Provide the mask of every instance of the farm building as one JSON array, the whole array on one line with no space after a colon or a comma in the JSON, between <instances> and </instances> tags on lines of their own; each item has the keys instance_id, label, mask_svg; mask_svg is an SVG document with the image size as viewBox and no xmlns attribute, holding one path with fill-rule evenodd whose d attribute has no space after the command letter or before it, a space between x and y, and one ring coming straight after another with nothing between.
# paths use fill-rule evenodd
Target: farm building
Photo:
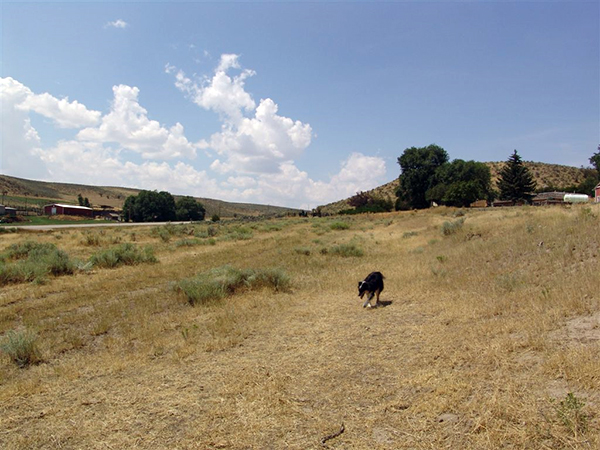
<instances>
[{"instance_id":1,"label":"farm building","mask_svg":"<svg viewBox=\"0 0 600 450\"><path fill-rule=\"evenodd\" d=\"M595 192L595 201L596 203L600 203L600 183L597 185L596 185L594 190Z\"/></svg>"},{"instance_id":2,"label":"farm building","mask_svg":"<svg viewBox=\"0 0 600 450\"><path fill-rule=\"evenodd\" d=\"M4 216L5 215L11 217L15 217L16 215L16 209L11 207L7 207L4 205L0 205L0 216Z\"/></svg>"},{"instance_id":3,"label":"farm building","mask_svg":"<svg viewBox=\"0 0 600 450\"><path fill-rule=\"evenodd\" d=\"M488 204L487 200L478 200L470 204L470 207L473 208L484 208L488 206Z\"/></svg>"},{"instance_id":4,"label":"farm building","mask_svg":"<svg viewBox=\"0 0 600 450\"><path fill-rule=\"evenodd\" d=\"M565 192L543 192L545 193L540 193L535 197L532 200L533 205L539 206L542 205L560 205L564 204L564 200Z\"/></svg>"},{"instance_id":5,"label":"farm building","mask_svg":"<svg viewBox=\"0 0 600 450\"><path fill-rule=\"evenodd\" d=\"M44 205L44 215L69 215L89 217L93 217L93 209L88 207L55 203L55 204Z\"/></svg>"}]
</instances>

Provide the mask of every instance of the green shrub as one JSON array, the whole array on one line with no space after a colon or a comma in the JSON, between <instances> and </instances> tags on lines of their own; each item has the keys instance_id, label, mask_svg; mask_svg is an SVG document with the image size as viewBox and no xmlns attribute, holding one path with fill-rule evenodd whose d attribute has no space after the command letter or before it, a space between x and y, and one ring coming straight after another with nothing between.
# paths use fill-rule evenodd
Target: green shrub
<instances>
[{"instance_id":1,"label":"green shrub","mask_svg":"<svg viewBox=\"0 0 600 450\"><path fill-rule=\"evenodd\" d=\"M107 268L112 268L124 265L134 265L142 263L155 263L158 261L154 255L152 247L147 246L140 250L140 248L131 243L125 243L110 249L99 251L90 258L92 265L96 267Z\"/></svg>"},{"instance_id":2,"label":"green shrub","mask_svg":"<svg viewBox=\"0 0 600 450\"><path fill-rule=\"evenodd\" d=\"M409 231L411 232L407 232L403 233L402 238L408 238L419 235L418 234L418 232L414 231Z\"/></svg>"},{"instance_id":3,"label":"green shrub","mask_svg":"<svg viewBox=\"0 0 600 450\"><path fill-rule=\"evenodd\" d=\"M243 226L237 226L225 229L226 235L222 236L219 240L227 241L250 240L253 236L253 232L250 228Z\"/></svg>"},{"instance_id":4,"label":"green shrub","mask_svg":"<svg viewBox=\"0 0 600 450\"><path fill-rule=\"evenodd\" d=\"M41 354L37 345L37 335L29 330L24 330L14 331L10 330L5 336L0 345L0 349L16 364L22 368L31 364L35 364L41 361Z\"/></svg>"},{"instance_id":5,"label":"green shrub","mask_svg":"<svg viewBox=\"0 0 600 450\"><path fill-rule=\"evenodd\" d=\"M348 222L337 221L332 223L328 226L333 230L346 230L350 228L350 224L346 223Z\"/></svg>"},{"instance_id":6,"label":"green shrub","mask_svg":"<svg viewBox=\"0 0 600 450\"><path fill-rule=\"evenodd\" d=\"M8 247L3 256L7 258L12 260L28 258L32 252L36 251L38 254L50 251L56 248L55 244L47 243L39 243L32 241L26 241L22 243L13 244Z\"/></svg>"},{"instance_id":7,"label":"green shrub","mask_svg":"<svg viewBox=\"0 0 600 450\"><path fill-rule=\"evenodd\" d=\"M0 285L4 285L13 283L34 282L40 283L45 281L45 278L49 275L59 276L73 273L76 269L76 265L64 251L60 250L53 244L41 244L30 241L24 243L11 245L4 254L0 256Z\"/></svg>"},{"instance_id":8,"label":"green shrub","mask_svg":"<svg viewBox=\"0 0 600 450\"><path fill-rule=\"evenodd\" d=\"M352 243L348 244L342 244L335 246L330 249L330 253L336 255L344 257L361 257L364 255L364 251L359 247Z\"/></svg>"},{"instance_id":9,"label":"green shrub","mask_svg":"<svg viewBox=\"0 0 600 450\"><path fill-rule=\"evenodd\" d=\"M175 246L178 247L191 247L193 246L200 245L201 241L198 239L182 239L176 242L175 241Z\"/></svg>"},{"instance_id":10,"label":"green shrub","mask_svg":"<svg viewBox=\"0 0 600 450\"><path fill-rule=\"evenodd\" d=\"M461 230L463 226L465 221L465 217L462 217L452 222L445 221L442 225L442 230L441 228L442 235L447 236L449 236L455 234Z\"/></svg>"},{"instance_id":11,"label":"green shrub","mask_svg":"<svg viewBox=\"0 0 600 450\"><path fill-rule=\"evenodd\" d=\"M185 295L191 305L206 305L218 301L243 289L254 289L268 287L276 291L288 289L291 279L280 269L273 268L269 269L255 270L251 269L241 270L225 265L197 275L197 276L179 281L174 288Z\"/></svg>"}]
</instances>

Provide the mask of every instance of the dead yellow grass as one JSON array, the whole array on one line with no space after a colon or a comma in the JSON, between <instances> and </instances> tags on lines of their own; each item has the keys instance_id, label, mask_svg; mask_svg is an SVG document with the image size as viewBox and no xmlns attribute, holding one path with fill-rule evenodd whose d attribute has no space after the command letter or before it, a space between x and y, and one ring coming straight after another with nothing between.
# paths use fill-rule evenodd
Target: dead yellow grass
<instances>
[{"instance_id":1,"label":"dead yellow grass","mask_svg":"<svg viewBox=\"0 0 600 450\"><path fill-rule=\"evenodd\" d=\"M250 224L252 239L217 241L216 245L176 246L177 236L166 242L149 229L107 231L95 246L80 231L1 235L0 250L27 238L52 243L80 260L118 241L153 246L160 263L98 270L52 279L45 285L12 285L0 292L0 333L23 327L37 331L44 362L22 370L3 357L0 365L0 448L322 448L321 439L345 426L344 433L326 442L328 448L591 448L600 448L600 349L598 208L518 208L466 212L464 226L452 235L442 236L443 222L456 220L456 210L449 209L344 218L351 228L332 231L330 223L341 219L302 219ZM290 275L294 283L291 292L245 292L208 307L191 307L171 283L224 264L240 268L280 267ZM362 309L355 282L377 269L387 277L382 299L390 305L372 310ZM364 257L341 257L326 251L336 245L351 243L365 251Z\"/></svg>"}]
</instances>

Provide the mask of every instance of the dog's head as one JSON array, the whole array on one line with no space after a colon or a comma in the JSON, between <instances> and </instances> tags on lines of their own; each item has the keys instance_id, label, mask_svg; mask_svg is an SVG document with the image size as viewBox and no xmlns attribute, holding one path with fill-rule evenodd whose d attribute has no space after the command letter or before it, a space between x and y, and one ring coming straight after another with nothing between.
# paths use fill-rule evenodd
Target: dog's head
<instances>
[{"instance_id":1,"label":"dog's head","mask_svg":"<svg viewBox=\"0 0 600 450\"><path fill-rule=\"evenodd\" d=\"M369 283L363 280L358 282L358 296L362 299L365 294L366 293L370 291L370 288Z\"/></svg>"}]
</instances>

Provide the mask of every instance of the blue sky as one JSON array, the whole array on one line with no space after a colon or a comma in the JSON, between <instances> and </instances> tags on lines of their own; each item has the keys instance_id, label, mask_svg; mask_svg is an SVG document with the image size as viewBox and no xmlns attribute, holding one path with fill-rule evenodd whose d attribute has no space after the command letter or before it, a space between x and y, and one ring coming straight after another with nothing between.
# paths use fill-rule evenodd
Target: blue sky
<instances>
[{"instance_id":1,"label":"blue sky","mask_svg":"<svg viewBox=\"0 0 600 450\"><path fill-rule=\"evenodd\" d=\"M406 148L434 143L446 149L452 159L503 161L516 149L525 160L586 167L600 140L600 2L474 2L89 2L1 3L1 125L0 174L43 180L133 187L228 200L310 208L386 183L399 175L398 158Z\"/></svg>"}]
</instances>

